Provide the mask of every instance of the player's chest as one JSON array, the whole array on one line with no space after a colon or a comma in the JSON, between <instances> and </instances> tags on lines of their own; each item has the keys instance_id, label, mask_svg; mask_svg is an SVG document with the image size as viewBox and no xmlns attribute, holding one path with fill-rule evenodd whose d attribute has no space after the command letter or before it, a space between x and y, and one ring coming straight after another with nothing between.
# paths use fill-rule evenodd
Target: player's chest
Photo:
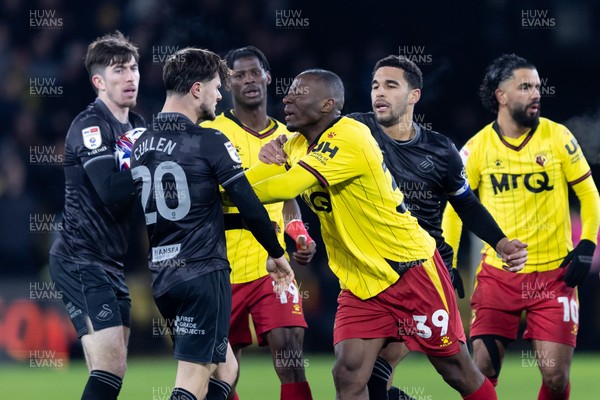
<instances>
[{"instance_id":1,"label":"player's chest","mask_svg":"<svg viewBox=\"0 0 600 400\"><path fill-rule=\"evenodd\" d=\"M540 143L526 146L519 151L514 150L502 145L489 147L486 151L482 160L481 173L484 187L496 196L516 192L536 195L550 192L554 190L557 184L563 184L564 178L560 157L549 144Z\"/></svg>"},{"instance_id":2,"label":"player's chest","mask_svg":"<svg viewBox=\"0 0 600 400\"><path fill-rule=\"evenodd\" d=\"M413 197L418 198L420 193L429 193L432 195L438 195L444 192L443 186L448 167L447 161L439 155L430 152L402 150L401 151L397 150L390 150L384 153L384 160L399 188L406 197ZM417 196L410 196L413 194Z\"/></svg>"}]
</instances>

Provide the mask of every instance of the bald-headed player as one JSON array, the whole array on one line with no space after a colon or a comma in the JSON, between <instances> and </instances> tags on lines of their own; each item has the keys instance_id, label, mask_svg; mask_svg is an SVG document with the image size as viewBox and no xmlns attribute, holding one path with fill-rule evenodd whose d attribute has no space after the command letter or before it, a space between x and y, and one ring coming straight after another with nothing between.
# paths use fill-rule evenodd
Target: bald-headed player
<instances>
[{"instance_id":1,"label":"bald-headed player","mask_svg":"<svg viewBox=\"0 0 600 400\"><path fill-rule=\"evenodd\" d=\"M419 223L436 241L436 246L448 270L459 297L464 297L463 284L457 269L452 269L453 250L444 240L441 227L442 209L446 199L455 206L466 225L504 257L520 251L525 257L524 245L517 240L509 241L488 212L481 204L471 190L465 177L463 165L458 151L450 139L439 133L418 125L413 120L414 107L420 100L423 78L420 68L412 61L402 56L391 55L378 61L374 67L371 83L371 99L373 111L365 113L354 113L347 115L367 125L382 151L385 163L403 195L406 206ZM393 371L397 364L409 351L402 341L388 344L376 361L368 387L370 399L411 399L401 390L391 386ZM266 145L260 159L269 162L278 162L271 154L277 154L278 147L270 150ZM507 270L516 271L512 266L522 265L525 259L521 258L507 264ZM400 329L410 329L401 324ZM281 137L277 142L283 142Z\"/></svg>"},{"instance_id":2,"label":"bald-headed player","mask_svg":"<svg viewBox=\"0 0 600 400\"><path fill-rule=\"evenodd\" d=\"M338 399L368 399L367 383L379 352L388 341L405 340L409 349L424 352L444 379L466 399L497 399L493 386L477 369L469 356L452 286L444 263L436 249L435 241L418 223L406 208L402 195L384 163L379 147L366 125L341 115L344 98L344 89L340 78L332 72L323 70L307 70L296 77L284 101L288 129L299 132L284 145L288 160L286 167L262 164L250 170L247 174L257 194L263 202L282 201L300 195L319 217L331 269L340 280L342 290L339 296L334 331L334 341L336 360L333 372ZM415 322L419 334L413 335L398 331L398 320Z\"/></svg>"}]
</instances>

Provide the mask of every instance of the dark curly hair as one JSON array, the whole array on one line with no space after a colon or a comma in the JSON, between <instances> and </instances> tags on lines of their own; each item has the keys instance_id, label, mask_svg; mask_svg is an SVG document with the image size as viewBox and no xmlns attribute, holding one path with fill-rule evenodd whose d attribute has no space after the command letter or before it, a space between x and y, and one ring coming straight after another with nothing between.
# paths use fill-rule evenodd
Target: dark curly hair
<instances>
[{"instance_id":1,"label":"dark curly hair","mask_svg":"<svg viewBox=\"0 0 600 400\"><path fill-rule=\"evenodd\" d=\"M525 59L513 53L514 54L504 54L497 58L486 68L486 72L482 82L479 88L479 96L485 108L493 113L498 113L499 104L496 98L495 92L500 83L508 79L512 76L514 70L523 68L528 69L536 69L532 63Z\"/></svg>"}]
</instances>

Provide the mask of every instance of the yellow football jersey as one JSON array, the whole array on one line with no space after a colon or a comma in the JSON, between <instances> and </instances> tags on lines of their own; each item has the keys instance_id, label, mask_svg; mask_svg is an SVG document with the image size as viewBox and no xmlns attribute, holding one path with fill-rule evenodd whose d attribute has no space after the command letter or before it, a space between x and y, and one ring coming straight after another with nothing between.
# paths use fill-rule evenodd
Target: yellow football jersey
<instances>
[{"instance_id":1,"label":"yellow football jersey","mask_svg":"<svg viewBox=\"0 0 600 400\"><path fill-rule=\"evenodd\" d=\"M545 118L540 118L539 125L518 139L513 139L502 136L496 122L488 125L467 142L460 152L466 167L467 177L472 188L478 190L480 199L509 238L516 238L528 244L528 261L522 273L551 270L557 268L567 254L573 247L572 243L568 196L568 186L578 183L591 175L591 170L575 138L566 127ZM486 262L498 268L502 268L502 260L496 256L496 251L486 244L482 252L486 255Z\"/></svg>"},{"instance_id":2,"label":"yellow football jersey","mask_svg":"<svg viewBox=\"0 0 600 400\"><path fill-rule=\"evenodd\" d=\"M269 126L258 133L246 126L235 117L231 109L221 114L213 121L202 122L201 126L217 129L225 134L235 147L242 161L243 168L247 169L259 162L258 155L262 146L280 135L290 135L285 125L271 118ZM266 267L267 253L254 237L250 231L242 229L226 230L227 252L231 267L231 283L236 284L250 282L267 275ZM283 203L264 205L271 220L277 222L282 231L278 234L281 245L285 248L284 234ZM224 213L239 213L236 207L224 207Z\"/></svg>"},{"instance_id":3,"label":"yellow football jersey","mask_svg":"<svg viewBox=\"0 0 600 400\"><path fill-rule=\"evenodd\" d=\"M309 145L303 135L297 134L285 144L284 149L288 153L290 167L302 167L314 175L321 184L310 188L302 194L303 199L319 217L322 235L327 251L330 267L339 279L342 288L346 288L361 299L373 297L397 281L399 276L396 271L400 263L407 263L431 258L435 250L435 240L418 225L417 221L404 206L402 195L383 161L382 153L366 125L352 119L342 117L324 131L316 141Z\"/></svg>"}]
</instances>

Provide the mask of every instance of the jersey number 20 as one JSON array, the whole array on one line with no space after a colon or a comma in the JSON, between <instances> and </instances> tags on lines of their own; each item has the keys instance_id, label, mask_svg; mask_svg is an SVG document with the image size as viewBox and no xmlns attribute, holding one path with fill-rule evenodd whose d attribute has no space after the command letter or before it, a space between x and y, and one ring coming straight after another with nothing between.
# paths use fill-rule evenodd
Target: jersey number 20
<instances>
[{"instance_id":1,"label":"jersey number 20","mask_svg":"<svg viewBox=\"0 0 600 400\"><path fill-rule=\"evenodd\" d=\"M149 168L145 166L137 166L131 170L132 175L134 182L141 178L143 185L142 187L141 200L145 215L146 225L150 225L156 223L157 219L157 212L165 219L172 221L178 221L185 217L190 211L191 205L189 190L186 176L183 168L176 163L171 161L163 161L155 168L153 180ZM167 174L171 174L174 179L175 185L174 189L177 194L178 205L174 208L170 208L166 201L167 197L166 193L163 187L163 177ZM156 211L146 213L149 199L152 194L156 204Z\"/></svg>"}]
</instances>

